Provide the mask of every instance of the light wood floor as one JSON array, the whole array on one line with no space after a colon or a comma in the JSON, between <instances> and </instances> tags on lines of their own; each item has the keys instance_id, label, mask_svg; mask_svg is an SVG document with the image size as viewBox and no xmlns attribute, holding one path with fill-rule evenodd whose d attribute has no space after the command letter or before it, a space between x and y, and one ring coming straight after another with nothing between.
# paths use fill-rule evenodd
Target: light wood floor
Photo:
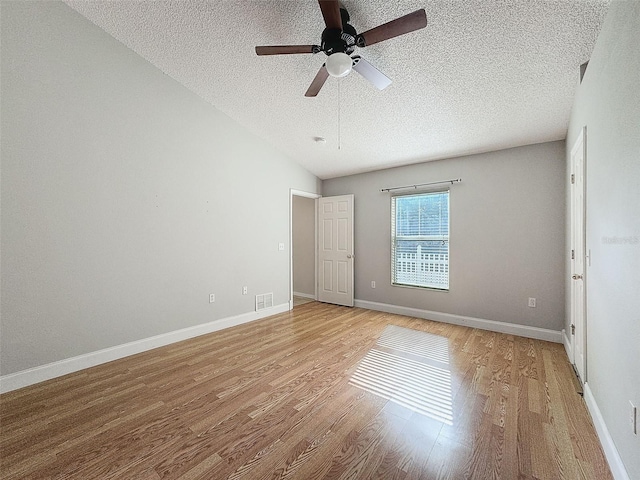
<instances>
[{"instance_id":1,"label":"light wood floor","mask_svg":"<svg viewBox=\"0 0 640 480\"><path fill-rule=\"evenodd\" d=\"M298 296L294 295L293 300L293 305L294 307L305 304L306 303L313 302L314 300L310 298Z\"/></svg>"},{"instance_id":2,"label":"light wood floor","mask_svg":"<svg viewBox=\"0 0 640 480\"><path fill-rule=\"evenodd\" d=\"M345 308L312 302L280 315L144 353L2 395L1 400L0 478L147 479L289 478L476 479L607 479L611 476L582 398L575 393L571 369L561 345L355 308Z\"/></svg>"}]
</instances>

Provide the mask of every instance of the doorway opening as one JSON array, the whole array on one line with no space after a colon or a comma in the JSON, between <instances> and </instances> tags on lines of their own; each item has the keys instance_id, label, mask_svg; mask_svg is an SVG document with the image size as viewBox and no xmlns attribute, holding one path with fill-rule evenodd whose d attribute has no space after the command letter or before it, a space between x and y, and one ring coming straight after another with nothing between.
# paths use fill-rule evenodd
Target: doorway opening
<instances>
[{"instance_id":1,"label":"doorway opening","mask_svg":"<svg viewBox=\"0 0 640 480\"><path fill-rule=\"evenodd\" d=\"M317 200L321 195L292 189L290 195L290 308L317 299L317 274L316 270L317 260L317 234L316 230L317 222Z\"/></svg>"}]
</instances>

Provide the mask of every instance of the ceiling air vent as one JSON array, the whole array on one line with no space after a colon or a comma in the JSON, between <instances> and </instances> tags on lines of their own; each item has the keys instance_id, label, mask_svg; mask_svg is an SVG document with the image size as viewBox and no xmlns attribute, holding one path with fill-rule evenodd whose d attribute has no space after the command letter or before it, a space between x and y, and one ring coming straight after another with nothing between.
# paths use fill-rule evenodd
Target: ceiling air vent
<instances>
[{"instance_id":1,"label":"ceiling air vent","mask_svg":"<svg viewBox=\"0 0 640 480\"><path fill-rule=\"evenodd\" d=\"M273 305L273 293L267 293L261 294L255 296L255 310L257 311L272 307Z\"/></svg>"}]
</instances>

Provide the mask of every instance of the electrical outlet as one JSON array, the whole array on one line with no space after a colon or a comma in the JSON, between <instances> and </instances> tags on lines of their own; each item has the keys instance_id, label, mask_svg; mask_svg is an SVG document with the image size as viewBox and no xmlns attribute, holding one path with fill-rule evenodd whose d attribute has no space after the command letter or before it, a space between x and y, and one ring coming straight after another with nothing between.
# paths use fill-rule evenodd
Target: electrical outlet
<instances>
[{"instance_id":1,"label":"electrical outlet","mask_svg":"<svg viewBox=\"0 0 640 480\"><path fill-rule=\"evenodd\" d=\"M215 295L216 294L212 293L209 296L209 303L214 303L215 301Z\"/></svg>"},{"instance_id":2,"label":"electrical outlet","mask_svg":"<svg viewBox=\"0 0 640 480\"><path fill-rule=\"evenodd\" d=\"M629 419L633 434L636 435L638 434L637 421L637 407L630 401L629 400L630 408L630 415Z\"/></svg>"},{"instance_id":3,"label":"electrical outlet","mask_svg":"<svg viewBox=\"0 0 640 480\"><path fill-rule=\"evenodd\" d=\"M528 300L528 307L535 308L536 306L536 298L534 298L530 297Z\"/></svg>"},{"instance_id":4,"label":"electrical outlet","mask_svg":"<svg viewBox=\"0 0 640 480\"><path fill-rule=\"evenodd\" d=\"M285 247L285 244L281 242L282 243L279 243L278 247L279 251L284 251Z\"/></svg>"},{"instance_id":5,"label":"electrical outlet","mask_svg":"<svg viewBox=\"0 0 640 480\"><path fill-rule=\"evenodd\" d=\"M242 290L242 294L245 295L247 295L248 291L248 287L247 286L243 286Z\"/></svg>"},{"instance_id":6,"label":"electrical outlet","mask_svg":"<svg viewBox=\"0 0 640 480\"><path fill-rule=\"evenodd\" d=\"M375 289L376 287L376 283L375 281L371 281L371 288Z\"/></svg>"}]
</instances>

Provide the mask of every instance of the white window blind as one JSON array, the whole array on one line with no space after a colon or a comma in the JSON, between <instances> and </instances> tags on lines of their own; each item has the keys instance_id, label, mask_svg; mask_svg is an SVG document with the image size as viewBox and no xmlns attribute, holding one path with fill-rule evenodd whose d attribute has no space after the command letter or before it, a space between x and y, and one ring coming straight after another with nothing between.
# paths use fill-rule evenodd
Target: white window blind
<instances>
[{"instance_id":1,"label":"white window blind","mask_svg":"<svg viewBox=\"0 0 640 480\"><path fill-rule=\"evenodd\" d=\"M418 194L392 196L392 284L403 285L448 290L449 286L449 190Z\"/></svg>"}]
</instances>

